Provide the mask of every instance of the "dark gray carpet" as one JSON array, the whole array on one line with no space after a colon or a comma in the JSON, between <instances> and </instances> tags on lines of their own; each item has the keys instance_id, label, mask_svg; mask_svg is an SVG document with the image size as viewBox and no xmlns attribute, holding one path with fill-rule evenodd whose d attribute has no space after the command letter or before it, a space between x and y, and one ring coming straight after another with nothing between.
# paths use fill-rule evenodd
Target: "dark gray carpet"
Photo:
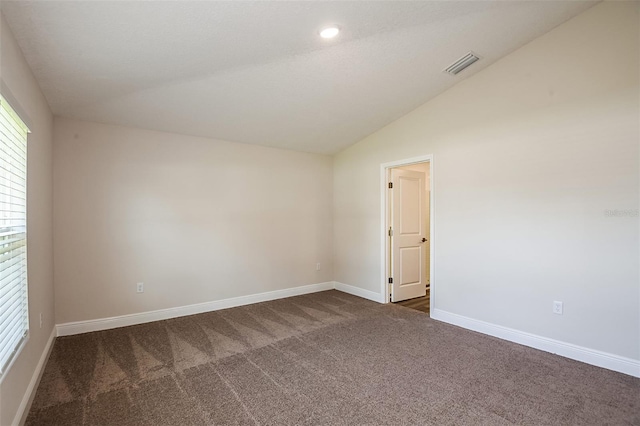
<instances>
[{"instance_id":1,"label":"dark gray carpet","mask_svg":"<svg viewBox=\"0 0 640 426\"><path fill-rule=\"evenodd\" d=\"M406 300L398 302L395 302L396 305L400 305L409 308L420 311L429 315L430 311L430 290L431 289L427 288L426 295L421 297Z\"/></svg>"},{"instance_id":2,"label":"dark gray carpet","mask_svg":"<svg viewBox=\"0 0 640 426\"><path fill-rule=\"evenodd\" d=\"M27 420L27 425L384 425L414 424L419 425L604 425L640 425L640 379L605 370L431 320L426 314L400 306L381 305L336 291L330 291L153 323L57 339Z\"/></svg>"}]
</instances>

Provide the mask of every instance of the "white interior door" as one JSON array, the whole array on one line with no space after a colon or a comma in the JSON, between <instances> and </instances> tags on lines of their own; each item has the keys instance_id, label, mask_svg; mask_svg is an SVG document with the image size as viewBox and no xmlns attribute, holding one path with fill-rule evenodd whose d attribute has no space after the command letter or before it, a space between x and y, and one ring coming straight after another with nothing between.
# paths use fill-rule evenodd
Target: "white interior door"
<instances>
[{"instance_id":1,"label":"white interior door","mask_svg":"<svg viewBox=\"0 0 640 426\"><path fill-rule=\"evenodd\" d=\"M426 175L424 172L396 169L391 169L391 225L392 229L391 244L391 276L393 280L391 288L391 301L395 302L426 295L427 271L425 262L428 245L427 208L425 184Z\"/></svg>"}]
</instances>

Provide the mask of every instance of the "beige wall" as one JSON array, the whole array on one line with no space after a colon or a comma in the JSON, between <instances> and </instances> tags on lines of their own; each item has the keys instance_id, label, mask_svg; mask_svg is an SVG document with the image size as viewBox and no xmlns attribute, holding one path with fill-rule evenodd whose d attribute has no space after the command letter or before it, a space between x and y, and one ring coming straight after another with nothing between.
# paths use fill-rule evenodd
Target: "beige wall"
<instances>
[{"instance_id":1,"label":"beige wall","mask_svg":"<svg viewBox=\"0 0 640 426\"><path fill-rule=\"evenodd\" d=\"M380 164L427 154L434 154L432 173L435 201L435 279L432 283L437 309L636 360L640 359L639 217L606 217L605 209L639 209L639 66L638 2L603 2L471 77L421 107L337 155L334 162L334 280L379 293L381 286ZM552 301L564 301L564 316L552 314Z\"/></svg>"},{"instance_id":2,"label":"beige wall","mask_svg":"<svg viewBox=\"0 0 640 426\"><path fill-rule=\"evenodd\" d=\"M54 327L53 263L52 244L52 116L48 106L2 15L0 24L1 32L0 74L3 93L30 126L31 133L28 138L28 148L27 203L29 211L27 221L28 272L30 325L29 340L0 384L0 425L12 425L35 369ZM39 314L43 313L43 325L40 329Z\"/></svg>"},{"instance_id":3,"label":"beige wall","mask_svg":"<svg viewBox=\"0 0 640 426\"><path fill-rule=\"evenodd\" d=\"M332 157L242 144L56 118L54 125L54 192L56 321L62 323L130 314L248 295L332 280ZM136 294L136 282L144 282L145 293ZM322 270L315 271L319 261Z\"/></svg>"}]
</instances>

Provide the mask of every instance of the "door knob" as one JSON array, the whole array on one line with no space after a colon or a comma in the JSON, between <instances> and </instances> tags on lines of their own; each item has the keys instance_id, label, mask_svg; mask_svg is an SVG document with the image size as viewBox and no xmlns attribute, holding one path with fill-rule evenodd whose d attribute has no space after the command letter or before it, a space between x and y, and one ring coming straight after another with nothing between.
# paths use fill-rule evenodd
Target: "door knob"
<instances>
[{"instance_id":1,"label":"door knob","mask_svg":"<svg viewBox=\"0 0 640 426\"><path fill-rule=\"evenodd\" d=\"M428 240L426 238L422 238L421 242L425 242Z\"/></svg>"}]
</instances>

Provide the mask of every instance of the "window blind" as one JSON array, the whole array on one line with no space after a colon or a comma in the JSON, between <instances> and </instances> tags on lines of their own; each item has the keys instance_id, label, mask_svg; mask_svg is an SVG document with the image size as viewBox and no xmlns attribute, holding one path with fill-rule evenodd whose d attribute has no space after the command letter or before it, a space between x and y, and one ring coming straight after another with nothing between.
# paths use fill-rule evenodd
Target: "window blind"
<instances>
[{"instance_id":1,"label":"window blind","mask_svg":"<svg viewBox=\"0 0 640 426\"><path fill-rule=\"evenodd\" d=\"M0 375L4 375L12 359L27 336L29 327L28 318L26 233L26 172L27 162L26 147L28 128L2 96L0 96Z\"/></svg>"}]
</instances>

